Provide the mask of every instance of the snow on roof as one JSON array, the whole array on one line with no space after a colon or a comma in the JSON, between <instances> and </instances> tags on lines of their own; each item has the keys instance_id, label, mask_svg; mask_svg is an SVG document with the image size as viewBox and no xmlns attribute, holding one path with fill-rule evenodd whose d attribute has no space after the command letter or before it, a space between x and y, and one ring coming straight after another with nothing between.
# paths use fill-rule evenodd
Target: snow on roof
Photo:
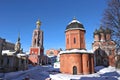
<instances>
[{"instance_id":1,"label":"snow on roof","mask_svg":"<svg viewBox=\"0 0 120 80\"><path fill-rule=\"evenodd\" d=\"M17 53L13 50L2 50L2 55L12 56L16 54ZM19 53L18 52L17 57L26 56L29 54Z\"/></svg>"},{"instance_id":2,"label":"snow on roof","mask_svg":"<svg viewBox=\"0 0 120 80\"><path fill-rule=\"evenodd\" d=\"M24 54L21 53L17 54L17 57L27 56L27 54Z\"/></svg>"},{"instance_id":3,"label":"snow on roof","mask_svg":"<svg viewBox=\"0 0 120 80\"><path fill-rule=\"evenodd\" d=\"M29 52L24 52L29 55L31 53Z\"/></svg>"},{"instance_id":4,"label":"snow on roof","mask_svg":"<svg viewBox=\"0 0 120 80\"><path fill-rule=\"evenodd\" d=\"M83 24L81 22L76 19L73 19L69 24L77 22L78 23Z\"/></svg>"},{"instance_id":5,"label":"snow on roof","mask_svg":"<svg viewBox=\"0 0 120 80\"><path fill-rule=\"evenodd\" d=\"M2 55L6 55L4 54L9 55L14 55L15 53L15 51L7 50L2 50Z\"/></svg>"},{"instance_id":6,"label":"snow on roof","mask_svg":"<svg viewBox=\"0 0 120 80\"><path fill-rule=\"evenodd\" d=\"M69 53L93 53L93 51L87 51L83 49L84 50L73 49L72 50L60 51L60 54Z\"/></svg>"}]
</instances>

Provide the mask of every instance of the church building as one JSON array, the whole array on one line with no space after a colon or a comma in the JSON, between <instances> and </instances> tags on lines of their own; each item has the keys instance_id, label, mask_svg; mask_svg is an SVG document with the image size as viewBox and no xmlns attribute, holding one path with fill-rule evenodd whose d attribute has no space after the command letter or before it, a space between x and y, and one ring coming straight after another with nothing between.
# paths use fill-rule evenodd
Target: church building
<instances>
[{"instance_id":1,"label":"church building","mask_svg":"<svg viewBox=\"0 0 120 80\"><path fill-rule=\"evenodd\" d=\"M9 47L8 49L3 47L5 47L5 45L3 45L1 46L0 55L0 72L3 72L1 73L5 72L4 73L9 72L21 70L25 70L28 69L28 55L25 54L21 48L20 37L19 35L18 38L18 39L15 45L14 44L14 48L13 50L13 46L6 46Z\"/></svg>"},{"instance_id":2,"label":"church building","mask_svg":"<svg viewBox=\"0 0 120 80\"><path fill-rule=\"evenodd\" d=\"M83 24L76 19L74 18L67 26L65 31L66 39L66 50L64 51L60 51L60 71L63 73L72 74L76 75L77 74L89 74L94 73L94 54L91 52L86 51L85 40L85 36L86 30L84 28Z\"/></svg>"},{"instance_id":3,"label":"church building","mask_svg":"<svg viewBox=\"0 0 120 80\"><path fill-rule=\"evenodd\" d=\"M101 26L97 31L97 28L94 32L94 41L92 45L95 56L93 57L95 57L94 62L95 60L95 66L115 66L115 53L116 45L115 40L114 42L111 38L111 30L107 28L105 29L104 30Z\"/></svg>"}]
</instances>

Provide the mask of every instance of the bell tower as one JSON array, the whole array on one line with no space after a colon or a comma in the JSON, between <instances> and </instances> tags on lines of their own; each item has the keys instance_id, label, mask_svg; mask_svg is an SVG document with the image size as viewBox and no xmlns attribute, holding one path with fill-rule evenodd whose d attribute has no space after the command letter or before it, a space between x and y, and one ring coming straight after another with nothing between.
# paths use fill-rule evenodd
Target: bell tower
<instances>
[{"instance_id":1,"label":"bell tower","mask_svg":"<svg viewBox=\"0 0 120 80\"><path fill-rule=\"evenodd\" d=\"M36 23L36 28L33 32L32 43L32 47L36 47L43 48L43 31L40 30L41 23L39 19Z\"/></svg>"},{"instance_id":2,"label":"bell tower","mask_svg":"<svg viewBox=\"0 0 120 80\"><path fill-rule=\"evenodd\" d=\"M40 61L41 58L44 54L43 39L43 32L40 28L41 24L41 22L39 19L36 23L36 28L33 32L32 40L32 44L30 48L30 54L29 59L32 63L39 64L40 64L41 59ZM37 58L34 57L35 55L36 57Z\"/></svg>"}]
</instances>

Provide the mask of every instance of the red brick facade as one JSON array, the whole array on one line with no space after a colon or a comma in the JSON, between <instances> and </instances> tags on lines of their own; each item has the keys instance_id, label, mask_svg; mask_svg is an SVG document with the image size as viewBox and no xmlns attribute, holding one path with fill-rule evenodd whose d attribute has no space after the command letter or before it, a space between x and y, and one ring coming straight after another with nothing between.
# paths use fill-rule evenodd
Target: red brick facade
<instances>
[{"instance_id":1,"label":"red brick facade","mask_svg":"<svg viewBox=\"0 0 120 80\"><path fill-rule=\"evenodd\" d=\"M43 60L41 60L44 55L44 51L43 42L43 31L40 30L41 21L40 23L39 19L36 23L36 28L33 32L32 41L32 46L30 48L30 52L29 61L33 64L41 64L41 61Z\"/></svg>"},{"instance_id":2,"label":"red brick facade","mask_svg":"<svg viewBox=\"0 0 120 80\"><path fill-rule=\"evenodd\" d=\"M115 66L115 45L116 45L114 41L112 40L111 39L111 31L107 28L108 29L103 29L101 26L100 29L95 31L94 34L94 43L92 44L94 53L95 55L95 65L98 66Z\"/></svg>"},{"instance_id":3,"label":"red brick facade","mask_svg":"<svg viewBox=\"0 0 120 80\"><path fill-rule=\"evenodd\" d=\"M85 49L85 40L84 35L85 31L83 30L69 30L71 31L66 31L66 48L67 50L74 49Z\"/></svg>"},{"instance_id":4,"label":"red brick facade","mask_svg":"<svg viewBox=\"0 0 120 80\"><path fill-rule=\"evenodd\" d=\"M94 73L94 54L91 53L86 51L85 48L86 50L85 43L85 36L84 38L85 31L83 26L80 22L75 19L73 19L73 20L67 27L65 32L66 36L66 51L61 51L60 54L60 70L62 73L75 74L87 74Z\"/></svg>"},{"instance_id":5,"label":"red brick facade","mask_svg":"<svg viewBox=\"0 0 120 80\"><path fill-rule=\"evenodd\" d=\"M34 54L39 55L37 54L41 51L38 51L41 49L37 48L32 47L34 48L32 48L31 46L30 50L30 54Z\"/></svg>"},{"instance_id":6,"label":"red brick facade","mask_svg":"<svg viewBox=\"0 0 120 80\"><path fill-rule=\"evenodd\" d=\"M49 56L57 56L59 54L60 50L50 49L51 50L46 50L46 55Z\"/></svg>"},{"instance_id":7,"label":"red brick facade","mask_svg":"<svg viewBox=\"0 0 120 80\"><path fill-rule=\"evenodd\" d=\"M82 54L72 53L70 54L61 54L60 59L60 70L62 73L75 74L73 73L80 74L87 74L94 73L94 58L93 54L87 54L89 53ZM76 70L73 68L76 67Z\"/></svg>"}]
</instances>

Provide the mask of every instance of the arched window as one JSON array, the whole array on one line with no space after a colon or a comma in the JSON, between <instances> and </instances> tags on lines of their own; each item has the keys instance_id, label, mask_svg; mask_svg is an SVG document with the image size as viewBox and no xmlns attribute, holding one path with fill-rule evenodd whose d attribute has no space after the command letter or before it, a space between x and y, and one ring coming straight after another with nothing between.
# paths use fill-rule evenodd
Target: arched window
<instances>
[{"instance_id":1,"label":"arched window","mask_svg":"<svg viewBox=\"0 0 120 80\"><path fill-rule=\"evenodd\" d=\"M3 60L2 58L1 63L3 66Z\"/></svg>"},{"instance_id":2,"label":"arched window","mask_svg":"<svg viewBox=\"0 0 120 80\"><path fill-rule=\"evenodd\" d=\"M37 44L38 47L40 44L40 39L38 39Z\"/></svg>"},{"instance_id":3,"label":"arched window","mask_svg":"<svg viewBox=\"0 0 120 80\"><path fill-rule=\"evenodd\" d=\"M112 53L112 50L109 50L109 55L113 54Z\"/></svg>"},{"instance_id":4,"label":"arched window","mask_svg":"<svg viewBox=\"0 0 120 80\"><path fill-rule=\"evenodd\" d=\"M83 39L84 39L82 35L81 37L81 41L80 39L81 43L83 43Z\"/></svg>"},{"instance_id":5,"label":"arched window","mask_svg":"<svg viewBox=\"0 0 120 80\"><path fill-rule=\"evenodd\" d=\"M36 44L36 40L35 38L34 44Z\"/></svg>"},{"instance_id":6,"label":"arched window","mask_svg":"<svg viewBox=\"0 0 120 80\"><path fill-rule=\"evenodd\" d=\"M24 64L24 60L22 58L21 63Z\"/></svg>"},{"instance_id":7,"label":"arched window","mask_svg":"<svg viewBox=\"0 0 120 80\"><path fill-rule=\"evenodd\" d=\"M89 67L89 61L87 61L87 67Z\"/></svg>"},{"instance_id":8,"label":"arched window","mask_svg":"<svg viewBox=\"0 0 120 80\"><path fill-rule=\"evenodd\" d=\"M9 59L7 59L7 64L9 64Z\"/></svg>"},{"instance_id":9,"label":"arched window","mask_svg":"<svg viewBox=\"0 0 120 80\"><path fill-rule=\"evenodd\" d=\"M67 44L69 44L69 39L67 37Z\"/></svg>"},{"instance_id":10,"label":"arched window","mask_svg":"<svg viewBox=\"0 0 120 80\"><path fill-rule=\"evenodd\" d=\"M34 32L34 36L38 35L37 34L37 32Z\"/></svg>"},{"instance_id":11,"label":"arched window","mask_svg":"<svg viewBox=\"0 0 120 80\"><path fill-rule=\"evenodd\" d=\"M74 36L74 44L76 44L76 38Z\"/></svg>"}]
</instances>

